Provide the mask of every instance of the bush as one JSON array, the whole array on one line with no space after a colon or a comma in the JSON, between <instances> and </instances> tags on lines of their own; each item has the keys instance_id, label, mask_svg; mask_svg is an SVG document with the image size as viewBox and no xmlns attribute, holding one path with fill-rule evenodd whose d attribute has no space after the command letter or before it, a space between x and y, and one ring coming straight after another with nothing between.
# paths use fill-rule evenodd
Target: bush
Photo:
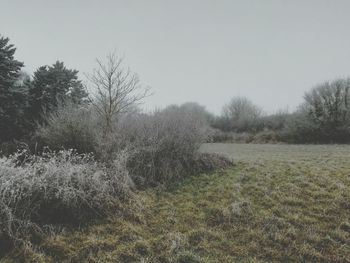
<instances>
[{"instance_id":1,"label":"bush","mask_svg":"<svg viewBox=\"0 0 350 263\"><path fill-rule=\"evenodd\" d=\"M305 101L300 107L298 111L293 114L291 119L287 123L283 133L284 139L290 142L303 143L346 143L350 142L350 103L350 94L349 96L350 83L350 79L339 79L331 82L326 82L317 86L310 91L306 93L304 97Z\"/></svg>"},{"instance_id":2,"label":"bush","mask_svg":"<svg viewBox=\"0 0 350 263\"><path fill-rule=\"evenodd\" d=\"M316 142L317 140L315 132L317 128L313 123L309 122L306 115L303 111L299 110L299 112L294 113L288 121L285 126L281 133L282 140L291 143L307 143Z\"/></svg>"},{"instance_id":3,"label":"bush","mask_svg":"<svg viewBox=\"0 0 350 263\"><path fill-rule=\"evenodd\" d=\"M38 127L35 138L38 141L42 144L49 147L54 150L69 149L74 149L80 153L87 153L95 151L96 139L98 130L97 127L97 123L90 109L80 105L69 104L65 105L62 105L54 112L44 116L45 124Z\"/></svg>"},{"instance_id":4,"label":"bush","mask_svg":"<svg viewBox=\"0 0 350 263\"><path fill-rule=\"evenodd\" d=\"M257 129L261 131L264 130L281 131L286 125L286 124L290 118L291 114L286 110L280 110L276 112L276 113L259 118L257 122L259 123L259 129Z\"/></svg>"},{"instance_id":5,"label":"bush","mask_svg":"<svg viewBox=\"0 0 350 263\"><path fill-rule=\"evenodd\" d=\"M218 130L215 130L211 135L211 142L220 142L239 143L251 143L254 139L254 134L246 132L239 133L233 132L226 132Z\"/></svg>"},{"instance_id":6,"label":"bush","mask_svg":"<svg viewBox=\"0 0 350 263\"><path fill-rule=\"evenodd\" d=\"M222 155L211 153L198 153L192 161L192 165L190 167L189 172L193 174L197 174L207 172L213 172L213 171L226 169L228 167L233 165L233 162L227 158Z\"/></svg>"},{"instance_id":7,"label":"bush","mask_svg":"<svg viewBox=\"0 0 350 263\"><path fill-rule=\"evenodd\" d=\"M281 137L279 133L275 131L266 129L254 135L253 140L254 143L276 143L281 142Z\"/></svg>"},{"instance_id":8,"label":"bush","mask_svg":"<svg viewBox=\"0 0 350 263\"><path fill-rule=\"evenodd\" d=\"M19 149L27 148L27 145L24 143L23 143L16 141L7 141L9 142L0 143L0 157L4 156L8 156L15 153Z\"/></svg>"},{"instance_id":9,"label":"bush","mask_svg":"<svg viewBox=\"0 0 350 263\"><path fill-rule=\"evenodd\" d=\"M114 161L113 166L108 168L94 161L91 155L79 155L71 151L61 151L57 153L44 153L42 157L29 155L25 152L21 152L8 158L4 157L0 159L0 239L6 239L14 241L29 240L38 234L45 234L45 226L80 224L97 217L104 216L115 210L119 200L129 197L129 189L131 185L126 167L127 153L120 153L119 158Z\"/></svg>"},{"instance_id":10,"label":"bush","mask_svg":"<svg viewBox=\"0 0 350 263\"><path fill-rule=\"evenodd\" d=\"M215 143L218 142L231 142L232 138L231 134L233 133L231 132L225 132L219 129L213 128L209 136L208 141L211 142Z\"/></svg>"},{"instance_id":11,"label":"bush","mask_svg":"<svg viewBox=\"0 0 350 263\"><path fill-rule=\"evenodd\" d=\"M159 110L149 114L144 114L133 112L124 115L114 122L113 132L105 134L95 126L97 122L92 118L91 113L70 107L60 110L48 119L48 124L40 129L37 134L46 144L55 149L73 147L80 152L93 151L99 160L107 164L113 161L119 152L126 151L130 154L127 161L127 167L135 183L140 186L155 185L175 180L191 173L201 165L201 156L197 153L201 144L207 141L211 130L208 124L208 119L203 108L195 104L188 103L180 106L169 106L163 110Z\"/></svg>"},{"instance_id":12,"label":"bush","mask_svg":"<svg viewBox=\"0 0 350 263\"><path fill-rule=\"evenodd\" d=\"M119 135L124 138L124 144L132 145L133 153L128 162L128 166L135 182L140 185L154 185L171 181L189 174L193 166L193 162L197 157L199 147L207 139L208 133L208 128L204 123L197 119L195 114L180 107L176 106L171 106L161 111L157 111L149 115L138 115L128 119L121 123L119 127Z\"/></svg>"}]
</instances>

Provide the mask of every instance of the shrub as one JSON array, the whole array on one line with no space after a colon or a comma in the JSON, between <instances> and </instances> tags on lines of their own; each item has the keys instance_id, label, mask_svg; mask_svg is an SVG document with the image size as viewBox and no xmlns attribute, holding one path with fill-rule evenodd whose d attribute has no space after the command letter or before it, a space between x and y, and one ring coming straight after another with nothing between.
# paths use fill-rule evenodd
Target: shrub
<instances>
[{"instance_id":1,"label":"shrub","mask_svg":"<svg viewBox=\"0 0 350 263\"><path fill-rule=\"evenodd\" d=\"M221 142L240 143L251 143L254 139L254 134L246 132L239 133L233 132L226 132L218 130L214 130L216 131L212 134L211 135L211 141L214 142Z\"/></svg>"},{"instance_id":2,"label":"shrub","mask_svg":"<svg viewBox=\"0 0 350 263\"><path fill-rule=\"evenodd\" d=\"M90 219L106 215L115 209L119 200L127 198L129 194L130 182L126 167L127 153L120 153L119 158L115 160L112 166L108 168L94 161L91 155L79 155L71 151L61 151L57 153L44 153L42 157L29 155L25 152L18 153L8 158L4 157L0 159L0 238L6 238L13 241L30 240L33 236L45 233L45 226L80 224Z\"/></svg>"},{"instance_id":3,"label":"shrub","mask_svg":"<svg viewBox=\"0 0 350 263\"><path fill-rule=\"evenodd\" d=\"M275 113L270 115L263 116L258 119L259 125L258 124L259 128L260 131L264 130L281 131L285 126L289 119L291 115L287 110L280 110Z\"/></svg>"},{"instance_id":4,"label":"shrub","mask_svg":"<svg viewBox=\"0 0 350 263\"><path fill-rule=\"evenodd\" d=\"M323 143L327 142L327 137L324 133L320 130L318 125L310 120L304 107L300 107L298 111L291 115L284 128L281 132L281 140L291 143Z\"/></svg>"},{"instance_id":5,"label":"shrub","mask_svg":"<svg viewBox=\"0 0 350 263\"><path fill-rule=\"evenodd\" d=\"M213 128L210 133L208 141L211 142L215 143L218 142L231 142L232 140L232 132L225 132L219 129Z\"/></svg>"},{"instance_id":6,"label":"shrub","mask_svg":"<svg viewBox=\"0 0 350 263\"><path fill-rule=\"evenodd\" d=\"M62 105L54 112L50 113L44 117L45 124L39 126L36 132L36 139L42 144L55 150L68 149L74 149L80 153L94 152L95 148L97 133L98 131L97 126L97 122L94 118L93 113L90 109L85 106L70 104Z\"/></svg>"},{"instance_id":7,"label":"shrub","mask_svg":"<svg viewBox=\"0 0 350 263\"><path fill-rule=\"evenodd\" d=\"M139 185L154 185L171 181L197 171L202 171L205 167L202 162L203 158L209 160L208 156L199 155L198 150L201 144L207 141L211 130L208 124L208 118L203 108L195 104L188 103L180 106L169 106L163 110L159 110L149 114L143 114L136 112L125 114L114 122L113 132L106 134L99 130L90 112L70 107L60 110L49 118L46 126L41 127L37 133L50 147L56 149L73 147L80 152L93 151L99 160L109 165L121 151L127 151L129 155L127 162L127 167L134 181ZM206 167L214 166L215 160ZM217 157L212 157L217 160Z\"/></svg>"},{"instance_id":8,"label":"shrub","mask_svg":"<svg viewBox=\"0 0 350 263\"><path fill-rule=\"evenodd\" d=\"M317 86L305 94L304 98L304 102L297 111L293 114L291 119L287 123L283 132L284 139L290 142L303 143L348 143L350 136L350 105L349 107L350 99L349 91L350 85L350 79L339 79L331 82L326 82Z\"/></svg>"},{"instance_id":9,"label":"shrub","mask_svg":"<svg viewBox=\"0 0 350 263\"><path fill-rule=\"evenodd\" d=\"M188 174L192 170L193 162L196 158L201 143L205 141L207 137L207 127L204 123L197 119L195 114L180 107L176 106L171 106L161 111L157 111L152 114L146 115L138 115L125 121L120 124L119 131L120 136L124 138L124 143L128 141L127 145L132 145L133 153L128 162L128 166L136 183L140 185L153 185L170 181Z\"/></svg>"},{"instance_id":10,"label":"shrub","mask_svg":"<svg viewBox=\"0 0 350 263\"><path fill-rule=\"evenodd\" d=\"M24 143L23 143L16 141L7 141L9 142L0 143L0 157L4 156L8 156L15 153L18 149L28 148L26 147L28 146Z\"/></svg>"},{"instance_id":11,"label":"shrub","mask_svg":"<svg viewBox=\"0 0 350 263\"><path fill-rule=\"evenodd\" d=\"M281 141L281 137L279 133L279 132L274 131L272 130L268 130L266 129L254 135L253 142L256 143L276 143Z\"/></svg>"},{"instance_id":12,"label":"shrub","mask_svg":"<svg viewBox=\"0 0 350 263\"><path fill-rule=\"evenodd\" d=\"M233 165L233 162L227 158L222 155L218 154L210 153L197 153L195 156L190 162L192 162L189 167L188 172L195 174L207 172L213 172L213 171L226 169L228 167Z\"/></svg>"}]
</instances>

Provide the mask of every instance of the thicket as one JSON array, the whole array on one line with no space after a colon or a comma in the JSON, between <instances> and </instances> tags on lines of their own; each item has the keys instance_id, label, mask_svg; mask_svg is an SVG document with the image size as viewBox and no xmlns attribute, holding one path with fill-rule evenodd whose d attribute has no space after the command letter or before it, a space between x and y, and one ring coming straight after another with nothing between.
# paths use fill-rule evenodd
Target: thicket
<instances>
[{"instance_id":1,"label":"thicket","mask_svg":"<svg viewBox=\"0 0 350 263\"><path fill-rule=\"evenodd\" d=\"M92 92L88 95L77 76L77 71L68 69L60 61L51 66L40 67L34 74L32 78L19 71L23 64L14 60L14 47L8 44L8 39L0 38L0 66L1 80L11 78L0 84L1 92L1 103L0 116L1 150L0 169L0 256L11 245L26 245L37 242L44 236L65 227L83 224L97 218L105 217L111 214L123 214L122 203L131 199L134 187L145 187L169 183L195 173L223 168L231 164L227 159L216 155L202 154L198 151L201 144L207 140L211 130L208 123L210 115L203 107L195 103L187 103L180 106L175 105L148 113L141 113L137 105L150 93L140 83L137 75L124 66L121 59L115 55L108 55L106 63L97 59L97 67L89 77L90 82L86 85ZM10 112L19 102L23 102L19 111ZM23 133L16 132L23 126Z\"/></svg>"},{"instance_id":2,"label":"thicket","mask_svg":"<svg viewBox=\"0 0 350 263\"><path fill-rule=\"evenodd\" d=\"M126 137L129 145L132 145L134 150L129 161L129 165L134 181L141 185L152 185L166 182L173 181L189 174L193 174L201 170L201 160L205 157L198 152L200 145L207 140L209 133L209 128L205 120L200 118L198 112L187 109L188 105L181 106L169 106L163 110L159 110L147 115L139 115L132 119L125 122L120 130L121 134L123 130L127 133Z\"/></svg>"},{"instance_id":3,"label":"thicket","mask_svg":"<svg viewBox=\"0 0 350 263\"><path fill-rule=\"evenodd\" d=\"M121 151L111 164L107 165L98 162L89 154L78 154L71 150L55 152L45 152L40 156L31 154L26 151L21 151L8 157L0 158L0 242L4 248L13 245L27 245L31 242L37 242L44 236L53 232L63 226L80 225L93 219L110 215L113 211L117 211L121 201L130 198L132 184L126 167L127 155Z\"/></svg>"},{"instance_id":4,"label":"thicket","mask_svg":"<svg viewBox=\"0 0 350 263\"><path fill-rule=\"evenodd\" d=\"M140 188L170 183L187 176L230 166L231 162L217 155L201 154L198 149L208 136L208 126L197 118L197 114L179 106L173 106L147 114L133 113L122 117L114 126L114 132L105 137L103 129L98 124L99 120L86 108L74 108L67 106L47 116L46 125L39 128L35 137L56 152L42 150L40 155L34 155L24 151L0 159L0 240L9 244L26 244L34 241L59 227L81 224L92 219L120 213L119 204L132 197L132 189L136 186ZM87 153L80 154L72 150L57 150L68 149L74 146L81 151L91 150L91 154Z\"/></svg>"},{"instance_id":5,"label":"thicket","mask_svg":"<svg viewBox=\"0 0 350 263\"><path fill-rule=\"evenodd\" d=\"M80 153L94 153L96 145L97 129L98 124L91 108L86 105L77 106L71 103L67 104L61 104L56 111L48 114L44 118L44 124L38 125L33 138L41 146L39 147L47 146L52 150L73 149Z\"/></svg>"}]
</instances>

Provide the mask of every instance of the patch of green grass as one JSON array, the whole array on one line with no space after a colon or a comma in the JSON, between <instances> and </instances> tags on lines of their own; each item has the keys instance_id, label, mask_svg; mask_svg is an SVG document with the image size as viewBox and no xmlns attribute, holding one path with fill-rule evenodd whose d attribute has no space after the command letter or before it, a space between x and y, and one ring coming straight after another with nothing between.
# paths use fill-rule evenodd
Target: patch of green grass
<instances>
[{"instance_id":1,"label":"patch of green grass","mask_svg":"<svg viewBox=\"0 0 350 263\"><path fill-rule=\"evenodd\" d=\"M110 218L79 230L71 231L48 238L37 251L14 252L2 262L15 262L25 258L29 262L63 262L198 262L350 262L350 161L350 147L333 146L329 148L308 146L291 146L290 151L284 146L273 146L274 154L269 157L263 155L272 150L270 145L255 147L253 156L245 153L252 151L251 146L240 145L240 149L244 156L236 166L224 172L195 176L176 183L167 189L159 190L153 189L137 193L136 198L139 202L137 206L130 205L133 215L122 218ZM300 153L297 149L305 151Z\"/></svg>"}]
</instances>

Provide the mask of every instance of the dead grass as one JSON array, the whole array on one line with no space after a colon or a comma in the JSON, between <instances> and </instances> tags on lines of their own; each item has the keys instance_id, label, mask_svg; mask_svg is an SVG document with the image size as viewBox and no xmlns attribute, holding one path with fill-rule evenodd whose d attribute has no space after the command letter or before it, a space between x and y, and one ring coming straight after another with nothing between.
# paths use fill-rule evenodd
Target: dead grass
<instances>
[{"instance_id":1,"label":"dead grass","mask_svg":"<svg viewBox=\"0 0 350 263\"><path fill-rule=\"evenodd\" d=\"M350 262L350 161L350 146L229 145L205 145L204 151L223 152L239 160L239 164L227 171L187 178L165 190L150 190L137 193L141 205L134 206L130 205L131 215L124 218L110 218L79 230L48 238L38 251L14 252L1 262L34 262L177 262L181 263L202 262Z\"/></svg>"}]
</instances>

